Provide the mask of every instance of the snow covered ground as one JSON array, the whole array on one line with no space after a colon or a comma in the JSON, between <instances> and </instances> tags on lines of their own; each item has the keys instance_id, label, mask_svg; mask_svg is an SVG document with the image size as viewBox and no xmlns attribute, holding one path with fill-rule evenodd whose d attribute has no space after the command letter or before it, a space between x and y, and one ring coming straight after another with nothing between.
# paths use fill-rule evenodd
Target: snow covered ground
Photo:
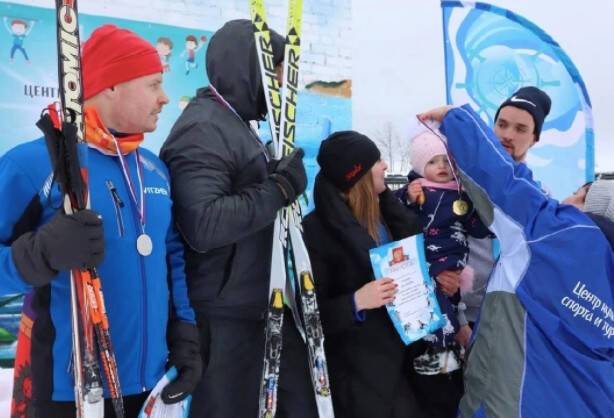
<instances>
[{"instance_id":1,"label":"snow covered ground","mask_svg":"<svg viewBox=\"0 0 614 418\"><path fill-rule=\"evenodd\" d=\"M13 369L6 369L0 368L0 418L9 418L12 389Z\"/></svg>"}]
</instances>

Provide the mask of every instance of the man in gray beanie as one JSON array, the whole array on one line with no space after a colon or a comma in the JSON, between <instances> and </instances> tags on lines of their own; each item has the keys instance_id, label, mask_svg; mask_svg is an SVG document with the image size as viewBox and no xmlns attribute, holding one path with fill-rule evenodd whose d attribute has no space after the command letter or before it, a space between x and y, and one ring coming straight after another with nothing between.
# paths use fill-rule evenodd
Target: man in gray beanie
<instances>
[{"instance_id":1,"label":"man in gray beanie","mask_svg":"<svg viewBox=\"0 0 614 418\"><path fill-rule=\"evenodd\" d=\"M600 179L593 183L588 190L586 196L584 211L590 213L600 215L614 222L614 180L610 180Z\"/></svg>"}]
</instances>

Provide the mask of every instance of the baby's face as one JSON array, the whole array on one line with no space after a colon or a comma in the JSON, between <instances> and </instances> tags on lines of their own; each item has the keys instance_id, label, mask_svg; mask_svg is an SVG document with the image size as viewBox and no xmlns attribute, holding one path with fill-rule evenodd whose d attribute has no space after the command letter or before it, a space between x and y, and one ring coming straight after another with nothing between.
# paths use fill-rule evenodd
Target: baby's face
<instances>
[{"instance_id":1,"label":"baby's face","mask_svg":"<svg viewBox=\"0 0 614 418\"><path fill-rule=\"evenodd\" d=\"M424 176L427 180L438 183L444 183L452 180L453 178L452 172L449 160L445 154L441 154L434 157L428 161L424 169Z\"/></svg>"}]
</instances>

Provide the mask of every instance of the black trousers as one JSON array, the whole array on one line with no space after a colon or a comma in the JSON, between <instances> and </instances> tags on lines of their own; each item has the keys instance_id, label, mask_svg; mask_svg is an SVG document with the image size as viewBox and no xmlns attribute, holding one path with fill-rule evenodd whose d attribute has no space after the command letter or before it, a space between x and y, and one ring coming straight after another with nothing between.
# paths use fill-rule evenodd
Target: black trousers
<instances>
[{"instance_id":1,"label":"black trousers","mask_svg":"<svg viewBox=\"0 0 614 418\"><path fill-rule=\"evenodd\" d=\"M196 308L198 325L201 335L202 355L205 366L202 379L193 394L190 418L205 418L254 417L258 416L260 386L262 375L264 348L264 321L210 318ZM283 342L278 389L277 418L318 418L317 409L309 371L307 349L296 328L290 311L286 309L282 329Z\"/></svg>"},{"instance_id":2,"label":"black trousers","mask_svg":"<svg viewBox=\"0 0 614 418\"><path fill-rule=\"evenodd\" d=\"M33 418L76 418L76 407L74 402L60 402L51 401L47 402L34 402L34 414ZM124 402L125 418L137 418L140 411L149 393L147 392L138 395L124 396ZM111 401L106 398L104 408L104 418L116 418Z\"/></svg>"},{"instance_id":3,"label":"black trousers","mask_svg":"<svg viewBox=\"0 0 614 418\"><path fill-rule=\"evenodd\" d=\"M427 375L421 375L412 370L410 377L414 392L422 407L429 418L456 418L459 404L464 392L462 369L459 369L447 374Z\"/></svg>"}]
</instances>

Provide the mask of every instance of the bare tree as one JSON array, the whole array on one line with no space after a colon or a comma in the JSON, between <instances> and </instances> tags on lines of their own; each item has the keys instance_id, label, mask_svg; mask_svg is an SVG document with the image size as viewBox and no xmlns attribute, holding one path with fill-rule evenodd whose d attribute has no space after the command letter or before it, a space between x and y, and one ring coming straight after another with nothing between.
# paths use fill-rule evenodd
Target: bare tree
<instances>
[{"instance_id":1,"label":"bare tree","mask_svg":"<svg viewBox=\"0 0 614 418\"><path fill-rule=\"evenodd\" d=\"M373 139L379 148L383 158L387 161L389 167L388 174L406 174L409 169L409 142L398 133L391 121L387 121L373 134Z\"/></svg>"}]
</instances>

